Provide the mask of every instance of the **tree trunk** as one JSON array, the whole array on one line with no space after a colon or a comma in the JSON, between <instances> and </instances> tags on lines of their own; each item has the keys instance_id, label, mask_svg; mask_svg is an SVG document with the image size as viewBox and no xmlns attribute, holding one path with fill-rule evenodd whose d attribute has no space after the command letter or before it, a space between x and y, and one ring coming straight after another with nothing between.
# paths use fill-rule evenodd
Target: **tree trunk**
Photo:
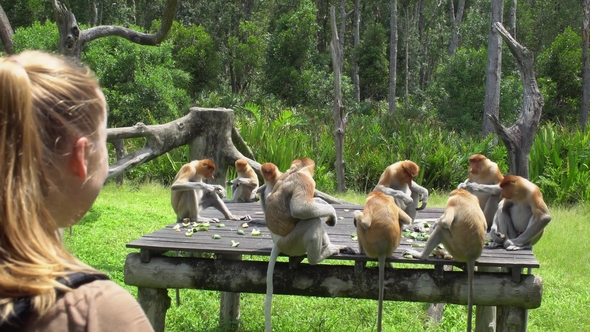
<instances>
[{"instance_id":1,"label":"tree trunk","mask_svg":"<svg viewBox=\"0 0 590 332\"><path fill-rule=\"evenodd\" d=\"M131 17L131 21L134 25L137 24L136 13L136 5L135 0L130 0L131 14L130 12Z\"/></svg>"},{"instance_id":2,"label":"tree trunk","mask_svg":"<svg viewBox=\"0 0 590 332\"><path fill-rule=\"evenodd\" d=\"M389 110L390 114L395 114L396 110L396 97L397 63L397 45L398 41L397 20L397 0L390 0L390 48L389 71Z\"/></svg>"},{"instance_id":3,"label":"tree trunk","mask_svg":"<svg viewBox=\"0 0 590 332\"><path fill-rule=\"evenodd\" d=\"M424 0L422 0L418 3L419 9L418 30L419 38L419 42L422 47L421 57L422 61L420 61L419 70L419 84L421 89L424 89L426 82L426 69L425 71L426 62L425 62L427 51L427 44L424 37Z\"/></svg>"},{"instance_id":4,"label":"tree trunk","mask_svg":"<svg viewBox=\"0 0 590 332\"><path fill-rule=\"evenodd\" d=\"M335 126L335 132L334 130L336 154L335 167L338 185L337 190L339 192L346 192L345 177L345 167L343 147L345 130L348 114L344 117L342 116L344 109L342 102L341 89L341 71L342 65L339 61L343 59L342 54L343 51L340 47L339 37L336 24L335 9L332 5L330 9L332 36L330 47L334 74L334 100L332 108Z\"/></svg>"},{"instance_id":5,"label":"tree trunk","mask_svg":"<svg viewBox=\"0 0 590 332\"><path fill-rule=\"evenodd\" d=\"M360 42L360 0L355 0L354 7L354 19L353 23L354 35L353 47L356 52L358 46ZM359 72L358 61L355 54L353 58L353 69L352 78L354 86L354 98L357 103L360 103L360 93Z\"/></svg>"},{"instance_id":6,"label":"tree trunk","mask_svg":"<svg viewBox=\"0 0 590 332\"><path fill-rule=\"evenodd\" d=\"M527 178L529 177L529 166L528 161L530 152L538 126L541 115L544 102L536 81L534 70L534 56L532 52L518 43L503 26L499 21L494 26L503 38L514 57L522 78L523 86L523 104L520 115L515 124L508 128L504 127L500 122L497 116L489 115L496 132L505 144L508 153L510 166L509 173Z\"/></svg>"},{"instance_id":7,"label":"tree trunk","mask_svg":"<svg viewBox=\"0 0 590 332\"><path fill-rule=\"evenodd\" d=\"M92 10L93 14L92 18L92 22L91 26L95 27L98 23L98 9L96 3L96 1L92 1Z\"/></svg>"},{"instance_id":8,"label":"tree trunk","mask_svg":"<svg viewBox=\"0 0 590 332\"><path fill-rule=\"evenodd\" d=\"M517 17L516 19L517 11L517 0L511 0L510 15L510 33L514 39L515 37L516 39L516 31Z\"/></svg>"},{"instance_id":9,"label":"tree trunk","mask_svg":"<svg viewBox=\"0 0 590 332\"><path fill-rule=\"evenodd\" d=\"M409 79L410 75L409 66L409 50L410 44L409 46L410 34L410 22L409 11L408 9L409 5L406 5L405 12L406 23L405 44L405 79L404 102L404 108L407 112L409 109Z\"/></svg>"},{"instance_id":10,"label":"tree trunk","mask_svg":"<svg viewBox=\"0 0 590 332\"><path fill-rule=\"evenodd\" d=\"M9 20L6 14L1 5L0 6L0 39L2 42L5 52L10 55L14 54L13 47L13 37L14 33Z\"/></svg>"},{"instance_id":11,"label":"tree trunk","mask_svg":"<svg viewBox=\"0 0 590 332\"><path fill-rule=\"evenodd\" d=\"M582 99L580 113L580 125L583 132L585 132L588 121L588 116L590 93L590 69L588 53L589 45L589 36L590 14L590 0L582 0L583 10L583 29L582 33L583 37L582 66L582 75L583 79L582 86Z\"/></svg>"},{"instance_id":12,"label":"tree trunk","mask_svg":"<svg viewBox=\"0 0 590 332\"><path fill-rule=\"evenodd\" d=\"M490 116L498 117L499 113L500 90L501 74L502 42L501 37L493 27L496 22L502 23L503 9L503 0L492 0L491 5L491 10L489 31L488 54L486 80L486 88L484 104L484 111L482 133L484 138L495 130L490 120Z\"/></svg>"},{"instance_id":13,"label":"tree trunk","mask_svg":"<svg viewBox=\"0 0 590 332\"><path fill-rule=\"evenodd\" d=\"M449 48L449 55L454 55L457 47L458 47L460 27L464 10L465 0L459 0L459 2L456 14L454 8L454 0L450 0L450 7L451 21L453 25L453 31Z\"/></svg>"}]
</instances>

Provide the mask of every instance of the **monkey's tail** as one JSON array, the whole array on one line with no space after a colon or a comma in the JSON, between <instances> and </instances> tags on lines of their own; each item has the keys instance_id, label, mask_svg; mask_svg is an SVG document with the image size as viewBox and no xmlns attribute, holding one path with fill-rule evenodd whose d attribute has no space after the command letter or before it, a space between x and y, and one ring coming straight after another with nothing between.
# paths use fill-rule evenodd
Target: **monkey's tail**
<instances>
[{"instance_id":1,"label":"monkey's tail","mask_svg":"<svg viewBox=\"0 0 590 332\"><path fill-rule=\"evenodd\" d=\"M267 287L266 291L265 314L265 326L266 332L272 332L271 311L272 302L273 286L273 276L275 264L279 253L278 245L274 244L272 248L267 271Z\"/></svg>"},{"instance_id":2,"label":"monkey's tail","mask_svg":"<svg viewBox=\"0 0 590 332\"><path fill-rule=\"evenodd\" d=\"M472 315L473 299L472 301L473 295L473 280L475 265L475 260L471 260L467 262L468 280L468 313L467 328L467 332L471 332L472 330Z\"/></svg>"},{"instance_id":3,"label":"monkey's tail","mask_svg":"<svg viewBox=\"0 0 590 332\"><path fill-rule=\"evenodd\" d=\"M383 308L384 286L384 278L385 262L385 258L386 258L384 254L380 254L378 258L379 262L379 281L378 285L379 289L378 308L378 322L377 331L380 332L382 331L382 312Z\"/></svg>"}]
</instances>

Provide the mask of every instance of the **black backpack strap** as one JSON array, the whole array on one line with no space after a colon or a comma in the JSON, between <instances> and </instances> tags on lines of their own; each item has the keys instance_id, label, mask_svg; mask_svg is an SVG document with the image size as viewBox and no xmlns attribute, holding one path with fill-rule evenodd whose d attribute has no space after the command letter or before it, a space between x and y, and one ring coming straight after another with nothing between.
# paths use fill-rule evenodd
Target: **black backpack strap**
<instances>
[{"instance_id":1,"label":"black backpack strap","mask_svg":"<svg viewBox=\"0 0 590 332\"><path fill-rule=\"evenodd\" d=\"M31 302L29 297L15 299L13 313L9 315L8 319L0 322L0 331L7 332L20 331L22 326L30 316L32 313L32 309ZM82 272L73 272L75 273L68 274L66 278L61 277L56 279L56 281L73 289L75 289L85 284L98 280L109 280L108 276L101 273L92 273L90 274ZM61 297L64 293L63 291L56 289L56 297Z\"/></svg>"}]
</instances>

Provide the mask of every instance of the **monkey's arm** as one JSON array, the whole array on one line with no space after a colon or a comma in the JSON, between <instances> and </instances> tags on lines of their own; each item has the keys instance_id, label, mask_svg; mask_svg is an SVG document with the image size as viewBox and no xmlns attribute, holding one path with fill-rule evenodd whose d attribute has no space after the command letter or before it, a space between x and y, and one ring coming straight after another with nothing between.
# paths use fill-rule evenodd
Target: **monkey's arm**
<instances>
[{"instance_id":1,"label":"monkey's arm","mask_svg":"<svg viewBox=\"0 0 590 332\"><path fill-rule=\"evenodd\" d=\"M263 185L257 188L256 193L257 194L263 194L266 188L266 184L263 184Z\"/></svg>"},{"instance_id":2,"label":"monkey's arm","mask_svg":"<svg viewBox=\"0 0 590 332\"><path fill-rule=\"evenodd\" d=\"M514 239L507 239L504 243L504 247L508 250L515 250L526 249L531 248L534 241L539 239L544 229L548 224L551 220L551 216L547 213L545 213L538 216L533 215L530 219L527 227L524 232Z\"/></svg>"},{"instance_id":3,"label":"monkey's arm","mask_svg":"<svg viewBox=\"0 0 590 332\"><path fill-rule=\"evenodd\" d=\"M438 244L442 242L443 238L443 232L450 232L442 226L437 223L434 228L429 238L428 239L424 249L421 252L413 249L408 249L403 251L402 255L410 254L415 258L417 258L421 260L425 260L429 257L431 252L436 248Z\"/></svg>"},{"instance_id":4,"label":"monkey's arm","mask_svg":"<svg viewBox=\"0 0 590 332\"><path fill-rule=\"evenodd\" d=\"M208 194L212 194L214 193L219 194L225 197L225 190L222 186L218 185L212 185L201 182L175 182L171 187L171 191L182 191L197 190L204 191Z\"/></svg>"},{"instance_id":5,"label":"monkey's arm","mask_svg":"<svg viewBox=\"0 0 590 332\"><path fill-rule=\"evenodd\" d=\"M420 207L416 207L416 210L421 210L425 209L428 201L428 196L429 194L427 189L419 185L413 181L412 182L410 188L411 191L419 194L421 205Z\"/></svg>"},{"instance_id":6,"label":"monkey's arm","mask_svg":"<svg viewBox=\"0 0 590 332\"><path fill-rule=\"evenodd\" d=\"M400 199L404 202L403 203L407 205L412 204L413 200L410 195L407 194L399 190L388 188L382 185L378 185L373 189L379 191L380 191L394 198L395 199Z\"/></svg>"},{"instance_id":7,"label":"monkey's arm","mask_svg":"<svg viewBox=\"0 0 590 332\"><path fill-rule=\"evenodd\" d=\"M461 189L465 189L471 192L472 193L485 193L487 194L500 196L501 192L502 194L502 189L499 185L495 184L491 185L481 184L474 182L470 182L466 181L466 182L459 184L458 188Z\"/></svg>"},{"instance_id":8,"label":"monkey's arm","mask_svg":"<svg viewBox=\"0 0 590 332\"><path fill-rule=\"evenodd\" d=\"M289 202L290 212L292 217L303 220L307 219L316 218L327 217L326 223L330 226L335 226L337 218L336 212L333 206L324 201L320 198L315 198L309 201L307 197L299 197L295 193Z\"/></svg>"}]
</instances>

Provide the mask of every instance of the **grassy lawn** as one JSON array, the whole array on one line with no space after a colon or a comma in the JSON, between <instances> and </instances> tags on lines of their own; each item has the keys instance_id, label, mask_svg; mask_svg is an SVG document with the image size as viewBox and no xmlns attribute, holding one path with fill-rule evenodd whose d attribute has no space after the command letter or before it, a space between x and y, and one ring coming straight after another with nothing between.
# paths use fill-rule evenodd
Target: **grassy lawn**
<instances>
[{"instance_id":1,"label":"grassy lawn","mask_svg":"<svg viewBox=\"0 0 590 332\"><path fill-rule=\"evenodd\" d=\"M544 237L535 247L535 254L542 268L532 271L543 278L544 292L542 306L529 312L529 331L590 331L590 289L588 279L590 275L590 244L584 239L590 220L590 203L567 208L550 206L553 219L547 228ZM169 202L169 190L153 183L136 187L126 185L121 187L109 184L103 190L91 210L79 224L74 227L72 237L65 231L65 242L70 251L82 260L105 272L114 280L136 296L137 289L123 284L123 269L126 255L134 250L125 248L125 244L174 222L175 217ZM375 331L377 303L372 300L317 298L281 295L273 297L273 326L275 331ZM166 331L226 331L218 323L220 301L218 292L194 290L181 290L181 305L176 307L174 289L168 292L173 301L167 315ZM384 302L383 331L423 331L427 303ZM264 295L241 293L241 325L243 331L264 331ZM428 331L464 331L466 327L466 306L447 305L441 325ZM434 194L429 201L429 206L444 207L446 196ZM364 204L365 195L348 194L341 198Z\"/></svg>"}]
</instances>

